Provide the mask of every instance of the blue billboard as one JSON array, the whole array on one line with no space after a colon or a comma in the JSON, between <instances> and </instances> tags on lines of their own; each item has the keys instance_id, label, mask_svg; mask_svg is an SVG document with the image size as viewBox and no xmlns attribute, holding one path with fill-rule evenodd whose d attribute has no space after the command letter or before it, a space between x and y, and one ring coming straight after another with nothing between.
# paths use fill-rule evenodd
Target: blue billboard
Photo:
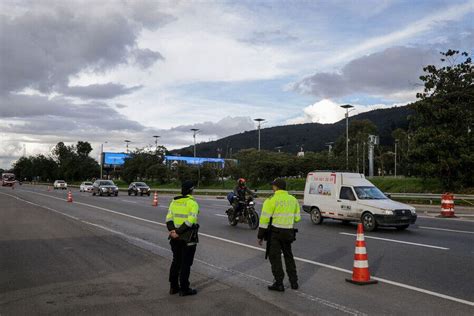
<instances>
[{"instance_id":1,"label":"blue billboard","mask_svg":"<svg viewBox=\"0 0 474 316\"><path fill-rule=\"evenodd\" d=\"M125 160L125 159L129 157L129 155L125 153L118 153L108 152L104 152L103 155L103 160L105 165L120 166L124 164Z\"/></svg>"},{"instance_id":2,"label":"blue billboard","mask_svg":"<svg viewBox=\"0 0 474 316\"><path fill-rule=\"evenodd\" d=\"M225 160L220 158L210 158L194 157L172 156L165 156L165 162L168 163L179 162L183 162L190 165L198 165L202 166L203 164L208 163L217 165L222 168L223 168L225 164Z\"/></svg>"}]
</instances>

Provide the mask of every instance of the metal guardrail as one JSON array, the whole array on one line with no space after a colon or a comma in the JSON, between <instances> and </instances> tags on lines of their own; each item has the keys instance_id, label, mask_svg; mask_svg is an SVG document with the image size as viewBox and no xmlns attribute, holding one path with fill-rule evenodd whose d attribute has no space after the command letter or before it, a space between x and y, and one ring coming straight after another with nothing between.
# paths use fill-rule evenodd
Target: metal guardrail
<instances>
[{"instance_id":1,"label":"metal guardrail","mask_svg":"<svg viewBox=\"0 0 474 316\"><path fill-rule=\"evenodd\" d=\"M429 193L390 193L386 193L392 196L390 197L405 199L413 199L436 200L441 199L441 194ZM198 193L210 195L211 194L224 195L230 192L230 189L196 189L194 193ZM462 194L454 194L456 200L474 201L474 195ZM152 188L152 191L165 192L173 193L180 192L180 189L160 188ZM258 190L257 193L268 195L272 194L274 192L270 190ZM300 196L304 196L304 191L289 191L289 193L295 195ZM52 185L47 183L37 183L37 185ZM68 187L78 188L78 185L68 185ZM119 191L128 191L124 188L120 188Z\"/></svg>"}]
</instances>

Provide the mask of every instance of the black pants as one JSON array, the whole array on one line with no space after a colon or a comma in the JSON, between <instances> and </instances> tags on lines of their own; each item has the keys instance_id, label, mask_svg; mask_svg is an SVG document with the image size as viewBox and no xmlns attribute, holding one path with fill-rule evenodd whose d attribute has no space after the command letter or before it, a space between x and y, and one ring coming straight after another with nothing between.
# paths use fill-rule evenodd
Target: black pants
<instances>
[{"instance_id":1,"label":"black pants","mask_svg":"<svg viewBox=\"0 0 474 316\"><path fill-rule=\"evenodd\" d=\"M290 283L295 283L298 281L295 261L292 253L292 249L291 244L295 239L293 230L287 229L281 229L273 230L272 228L272 234L270 244L269 254L269 258L271 265L273 274L276 282L282 284L285 275L282 264L281 253L284 257L286 269Z\"/></svg>"},{"instance_id":2,"label":"black pants","mask_svg":"<svg viewBox=\"0 0 474 316\"><path fill-rule=\"evenodd\" d=\"M173 259L170 270L169 281L172 288L177 289L185 290L189 289L190 284L189 281L190 272L196 250L196 245L191 246L187 246L186 242L181 240L171 240L170 243L173 254Z\"/></svg>"}]
</instances>

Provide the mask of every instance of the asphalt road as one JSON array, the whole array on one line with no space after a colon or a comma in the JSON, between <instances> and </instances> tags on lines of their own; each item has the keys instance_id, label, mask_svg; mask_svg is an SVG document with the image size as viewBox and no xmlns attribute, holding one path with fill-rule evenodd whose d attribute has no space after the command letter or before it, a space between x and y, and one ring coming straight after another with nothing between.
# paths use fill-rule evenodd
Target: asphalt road
<instances>
[{"instance_id":1,"label":"asphalt road","mask_svg":"<svg viewBox=\"0 0 474 316\"><path fill-rule=\"evenodd\" d=\"M294 247L301 286L299 291L286 290L285 294L268 292L265 287L272 279L269 263L264 258L263 249L256 245L256 232L242 225L229 227L224 213L228 206L226 201L213 198L197 198L200 205L201 242L198 247L193 274L195 284L206 291L206 278L258 301L261 306L269 306L277 312L301 314L393 314L474 315L474 222L423 217L418 219L417 224L402 232L389 228L366 234L370 269L373 276L380 280L379 284L361 287L344 282L349 275L353 260L356 226L327 220L323 225L314 226L305 214ZM167 287L166 276L170 256L166 229L163 225L170 196L160 196L160 204L158 208L150 206L152 198L121 195L117 197L93 197L89 194L73 191L74 203L65 202L66 192L49 192L42 186L35 187L26 185L13 190L4 188L0 190L0 201L10 200L9 209L18 210L35 206L35 212L65 219L82 229L93 230L122 242L118 247L106 246L92 238L87 240L95 246L86 247L78 253L75 265L82 277L94 279L96 272L114 268L101 266L103 262L84 269L84 262L89 262L87 258L111 258L120 265L150 265L163 272L156 278L143 278L142 288L150 289L158 283L162 286L154 291L157 300L164 299ZM3 273L0 282L0 315L6 305L12 312L17 304L4 298L16 293L15 284L25 282L32 288L42 287L41 279L27 280L9 277L5 283ZM8 270L22 269L22 264L35 265L35 260L30 258L17 265L10 263ZM54 275L56 270L61 271L61 262L57 262L47 269ZM119 297L124 306L130 301L139 300L143 294L139 293L129 300ZM9 230L7 224L1 224L0 240L4 240L4 232ZM200 300L202 305L215 306L214 300ZM50 220L46 222L52 234L57 232ZM7 255L15 257L16 252L10 246ZM5 257L5 247L0 247L0 259ZM145 298L153 300L153 295L147 292ZM19 242L18 247L34 248ZM227 302L234 302L234 296L228 296ZM121 272L115 270L114 274L120 279ZM114 307L102 309L113 313ZM238 312L246 313L245 309L238 308ZM3 258L0 265L5 271ZM143 256L134 255L140 250ZM267 309L267 313L274 313L272 309ZM133 309L133 303L126 306ZM7 214L2 210L0 216Z\"/></svg>"}]
</instances>

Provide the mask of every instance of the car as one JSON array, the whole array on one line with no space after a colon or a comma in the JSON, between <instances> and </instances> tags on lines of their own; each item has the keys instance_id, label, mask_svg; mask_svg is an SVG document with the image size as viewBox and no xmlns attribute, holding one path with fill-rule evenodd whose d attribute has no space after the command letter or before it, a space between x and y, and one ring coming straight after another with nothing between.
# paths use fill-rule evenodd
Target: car
<instances>
[{"instance_id":1,"label":"car","mask_svg":"<svg viewBox=\"0 0 474 316\"><path fill-rule=\"evenodd\" d=\"M93 196L97 195L101 196L105 195L112 196L110 195L118 196L119 189L118 188L114 183L112 180L96 180L93 184L92 190L92 194Z\"/></svg>"},{"instance_id":2,"label":"car","mask_svg":"<svg viewBox=\"0 0 474 316\"><path fill-rule=\"evenodd\" d=\"M392 200L383 193L361 174L355 173L336 172L314 171L309 173L307 177L304 194L303 210L310 214L311 221L317 225L321 224L325 218L335 219L346 223L351 222L362 222L365 231L374 231L379 226L394 227L399 230L403 230L415 223L417 218L416 209L409 205L397 202Z\"/></svg>"},{"instance_id":3,"label":"car","mask_svg":"<svg viewBox=\"0 0 474 316\"><path fill-rule=\"evenodd\" d=\"M91 182L82 182L80 186L80 190L78 191L83 192L91 192L93 187L93 183Z\"/></svg>"},{"instance_id":4,"label":"car","mask_svg":"<svg viewBox=\"0 0 474 316\"><path fill-rule=\"evenodd\" d=\"M141 196L146 195L150 196L151 192L151 190L149 186L146 183L142 182L132 182L129 186L128 191L128 195L132 195L133 193L136 197L139 193Z\"/></svg>"},{"instance_id":5,"label":"car","mask_svg":"<svg viewBox=\"0 0 474 316\"><path fill-rule=\"evenodd\" d=\"M56 180L53 185L53 187L56 191L57 189L66 190L67 188L67 183L63 180Z\"/></svg>"}]
</instances>

